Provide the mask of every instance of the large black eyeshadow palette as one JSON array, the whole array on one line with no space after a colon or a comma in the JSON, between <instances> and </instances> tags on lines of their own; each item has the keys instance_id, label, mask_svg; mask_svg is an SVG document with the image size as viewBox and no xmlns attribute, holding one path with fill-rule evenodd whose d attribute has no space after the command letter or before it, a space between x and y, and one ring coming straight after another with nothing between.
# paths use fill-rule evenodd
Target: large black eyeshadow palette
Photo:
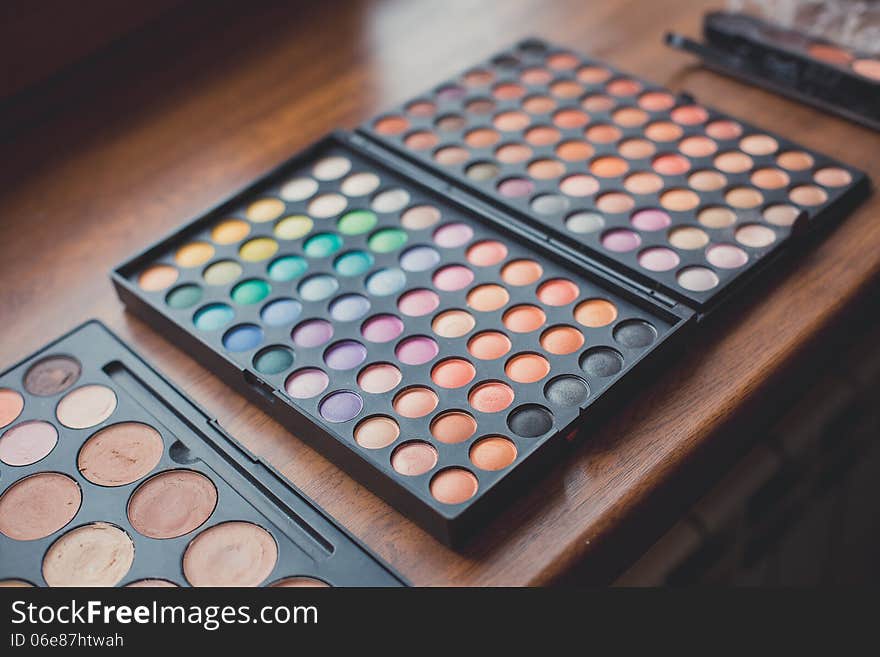
<instances>
[{"instance_id":1,"label":"large black eyeshadow palette","mask_svg":"<svg viewBox=\"0 0 880 657\"><path fill-rule=\"evenodd\" d=\"M608 413L661 371L664 360L691 326L757 271L819 225L829 226L868 193L868 181L861 173L609 68L536 40L527 41L354 132L329 136L115 269L112 281L126 306L377 493L445 543L456 545L484 526L573 437L592 432Z\"/></svg>"},{"instance_id":2,"label":"large black eyeshadow palette","mask_svg":"<svg viewBox=\"0 0 880 657\"><path fill-rule=\"evenodd\" d=\"M249 453L213 420L95 319L78 327L0 374L0 567L0 584L7 586L402 586L406 583L269 466Z\"/></svg>"}]
</instances>

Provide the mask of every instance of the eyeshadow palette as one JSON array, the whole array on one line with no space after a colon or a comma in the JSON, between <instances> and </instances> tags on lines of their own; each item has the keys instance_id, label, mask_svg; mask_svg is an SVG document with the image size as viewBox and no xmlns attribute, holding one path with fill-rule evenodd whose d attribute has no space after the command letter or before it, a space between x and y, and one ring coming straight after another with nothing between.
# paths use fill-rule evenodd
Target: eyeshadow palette
<instances>
[{"instance_id":1,"label":"eyeshadow palette","mask_svg":"<svg viewBox=\"0 0 880 657\"><path fill-rule=\"evenodd\" d=\"M786 243L797 229L820 226L838 220L867 194L869 185L865 175L839 162L702 105L685 94L678 95L609 66L531 38L365 124L363 134L484 200L541 233L613 268L617 272L705 312L713 308Z\"/></svg>"},{"instance_id":2,"label":"eyeshadow palette","mask_svg":"<svg viewBox=\"0 0 880 657\"><path fill-rule=\"evenodd\" d=\"M325 586L400 586L405 583L266 465L247 453L213 421L95 320L84 324L0 375L0 586L131 586L135 587L228 586L316 587Z\"/></svg>"},{"instance_id":3,"label":"eyeshadow palette","mask_svg":"<svg viewBox=\"0 0 880 657\"><path fill-rule=\"evenodd\" d=\"M445 185L436 180L420 182L359 148L362 139L338 134L319 143L270 176L119 268L113 278L125 303L221 373L226 381L271 411L303 438L312 440L371 487L445 541L452 542L479 527L483 517L555 444L562 444L583 411L623 384L627 373L649 359L694 313L670 301L663 303L635 287L611 281L585 263L574 264L565 253L553 254L548 244L535 244L491 218L437 191Z\"/></svg>"},{"instance_id":4,"label":"eyeshadow palette","mask_svg":"<svg viewBox=\"0 0 880 657\"><path fill-rule=\"evenodd\" d=\"M880 129L880 54L859 52L824 39L770 23L746 14L721 12L710 12L704 17L703 30L705 45L673 32L665 37L668 45L697 54L709 66L719 71L792 97L875 129Z\"/></svg>"},{"instance_id":5,"label":"eyeshadow palette","mask_svg":"<svg viewBox=\"0 0 880 657\"><path fill-rule=\"evenodd\" d=\"M127 306L377 493L446 543L458 543L485 524L560 447L591 428L654 374L695 322L812 229L830 226L868 193L868 180L856 170L620 72L536 40L529 40L375 120L357 133L334 133L115 269L113 283Z\"/></svg>"}]
</instances>

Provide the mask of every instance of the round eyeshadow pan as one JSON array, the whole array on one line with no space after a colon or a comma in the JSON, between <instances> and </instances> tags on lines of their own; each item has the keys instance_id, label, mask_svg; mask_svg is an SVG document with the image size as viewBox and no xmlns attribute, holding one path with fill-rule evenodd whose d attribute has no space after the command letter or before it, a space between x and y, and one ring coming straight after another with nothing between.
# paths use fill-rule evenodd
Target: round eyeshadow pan
<instances>
[{"instance_id":1,"label":"round eyeshadow pan","mask_svg":"<svg viewBox=\"0 0 880 657\"><path fill-rule=\"evenodd\" d=\"M393 365L386 363L376 363L367 366L358 374L358 384L364 392L375 394L383 394L393 389L399 385L402 380L402 374L398 368Z\"/></svg>"},{"instance_id":2,"label":"round eyeshadow pan","mask_svg":"<svg viewBox=\"0 0 880 657\"><path fill-rule=\"evenodd\" d=\"M493 360L501 357L507 354L512 349L512 344L509 338L501 332L489 330L481 332L472 337L468 342L468 352L473 356L481 360Z\"/></svg>"},{"instance_id":3,"label":"round eyeshadow pan","mask_svg":"<svg viewBox=\"0 0 880 657\"><path fill-rule=\"evenodd\" d=\"M356 443L366 449L381 449L390 445L396 441L400 434L400 429L397 423L391 418L384 416L372 416L361 421L356 427L353 434Z\"/></svg>"},{"instance_id":4,"label":"round eyeshadow pan","mask_svg":"<svg viewBox=\"0 0 880 657\"><path fill-rule=\"evenodd\" d=\"M291 336L295 345L304 348L311 348L320 346L327 343L332 337L334 333L332 325L327 321L320 319L309 319L296 326L292 332Z\"/></svg>"},{"instance_id":5,"label":"round eyeshadow pan","mask_svg":"<svg viewBox=\"0 0 880 657\"><path fill-rule=\"evenodd\" d=\"M304 258L294 255L288 255L277 258L269 265L267 271L268 276L273 280L283 282L291 281L297 278L306 272L308 268L308 263Z\"/></svg>"},{"instance_id":6,"label":"round eyeshadow pan","mask_svg":"<svg viewBox=\"0 0 880 657\"><path fill-rule=\"evenodd\" d=\"M464 468L453 467L442 470L433 477L430 484L430 490L433 497L442 503L454 505L462 503L473 497L477 493L479 485L476 477Z\"/></svg>"},{"instance_id":7,"label":"round eyeshadow pan","mask_svg":"<svg viewBox=\"0 0 880 657\"><path fill-rule=\"evenodd\" d=\"M339 286L339 282L332 276L328 274L315 274L303 280L298 287L298 291L301 298L305 301L320 301L328 298L338 290Z\"/></svg>"},{"instance_id":8,"label":"round eyeshadow pan","mask_svg":"<svg viewBox=\"0 0 880 657\"><path fill-rule=\"evenodd\" d=\"M476 287L470 290L467 295L467 302L470 307L478 311L485 312L489 312L497 310L504 306L509 300L509 294L505 288L496 284L484 284Z\"/></svg>"},{"instance_id":9,"label":"round eyeshadow pan","mask_svg":"<svg viewBox=\"0 0 880 657\"><path fill-rule=\"evenodd\" d=\"M374 228L378 222L378 218L374 212L363 210L355 210L342 215L338 221L337 225L338 231L344 235L358 235L368 232Z\"/></svg>"},{"instance_id":10,"label":"round eyeshadow pan","mask_svg":"<svg viewBox=\"0 0 880 657\"><path fill-rule=\"evenodd\" d=\"M363 400L358 394L350 391L337 391L326 396L319 404L319 412L323 418L329 422L336 423L346 422L357 416L363 410Z\"/></svg>"},{"instance_id":11,"label":"round eyeshadow pan","mask_svg":"<svg viewBox=\"0 0 880 657\"><path fill-rule=\"evenodd\" d=\"M166 296L166 303L170 308L177 309L184 309L192 307L201 301L203 294L202 288L194 284L185 284L172 289Z\"/></svg>"},{"instance_id":12,"label":"round eyeshadow pan","mask_svg":"<svg viewBox=\"0 0 880 657\"><path fill-rule=\"evenodd\" d=\"M277 238L287 240L294 240L302 238L312 230L314 223L312 219L304 215L293 215L280 220L274 227L273 233Z\"/></svg>"},{"instance_id":13,"label":"round eyeshadow pan","mask_svg":"<svg viewBox=\"0 0 880 657\"><path fill-rule=\"evenodd\" d=\"M238 324L240 325L234 326L224 333L222 341L225 348L231 352L241 352L250 350L258 346L263 340L264 335L262 329L258 326L254 324Z\"/></svg>"},{"instance_id":14,"label":"round eyeshadow pan","mask_svg":"<svg viewBox=\"0 0 880 657\"><path fill-rule=\"evenodd\" d=\"M304 368L293 373L288 377L285 383L285 390L292 398L299 399L308 399L317 396L325 390L329 384L329 378L327 374L321 370L316 368Z\"/></svg>"},{"instance_id":15,"label":"round eyeshadow pan","mask_svg":"<svg viewBox=\"0 0 880 657\"><path fill-rule=\"evenodd\" d=\"M542 327L546 321L546 314L542 309L536 306L528 304L522 304L513 307L505 312L502 319L505 327L516 333L526 333L534 331Z\"/></svg>"},{"instance_id":16,"label":"round eyeshadow pan","mask_svg":"<svg viewBox=\"0 0 880 657\"><path fill-rule=\"evenodd\" d=\"M224 245L238 242L250 233L250 225L245 221L238 219L229 219L220 222L213 227L211 231L211 238L215 243Z\"/></svg>"},{"instance_id":17,"label":"round eyeshadow pan","mask_svg":"<svg viewBox=\"0 0 880 657\"><path fill-rule=\"evenodd\" d=\"M552 413L544 407L539 405L529 404L518 407L512 411L508 417L507 422L508 426L513 433L519 436L533 438L546 434L552 428L554 420Z\"/></svg>"},{"instance_id":18,"label":"round eyeshadow pan","mask_svg":"<svg viewBox=\"0 0 880 657\"><path fill-rule=\"evenodd\" d=\"M394 188L385 190L377 194L373 199L371 205L372 210L379 213L393 213L402 210L410 201L410 195L406 190L398 188Z\"/></svg>"},{"instance_id":19,"label":"round eyeshadow pan","mask_svg":"<svg viewBox=\"0 0 880 657\"><path fill-rule=\"evenodd\" d=\"M48 455L54 449L58 439L58 431L51 423L40 420L30 420L18 424L5 431L0 438L0 461L11 466L21 466L30 465L39 461Z\"/></svg>"},{"instance_id":20,"label":"round eyeshadow pan","mask_svg":"<svg viewBox=\"0 0 880 657\"><path fill-rule=\"evenodd\" d=\"M44 357L30 366L25 375L23 382L25 390L36 396L50 396L58 394L70 388L80 377L82 368L78 360L73 357L62 355Z\"/></svg>"},{"instance_id":21,"label":"round eyeshadow pan","mask_svg":"<svg viewBox=\"0 0 880 657\"><path fill-rule=\"evenodd\" d=\"M459 358L449 358L438 363L431 369L431 377L435 384L443 388L452 389L463 387L472 381L476 375L476 371L473 365L469 361Z\"/></svg>"},{"instance_id":22,"label":"round eyeshadow pan","mask_svg":"<svg viewBox=\"0 0 880 657\"><path fill-rule=\"evenodd\" d=\"M63 474L52 472L41 472L26 476L12 483L0 496L0 533L14 540L29 541L47 537L68 524L78 512L82 501L82 495L79 485L71 478Z\"/></svg>"},{"instance_id":23,"label":"round eyeshadow pan","mask_svg":"<svg viewBox=\"0 0 880 657\"><path fill-rule=\"evenodd\" d=\"M231 307L225 304L219 303L213 303L202 307L194 314L193 323L197 329L205 331L212 331L221 328L233 320L235 314Z\"/></svg>"},{"instance_id":24,"label":"round eyeshadow pan","mask_svg":"<svg viewBox=\"0 0 880 657\"><path fill-rule=\"evenodd\" d=\"M416 476L426 473L435 467L438 461L437 450L428 443L421 441L411 441L401 445L395 449L391 456L391 465L396 472L405 476Z\"/></svg>"},{"instance_id":25,"label":"round eyeshadow pan","mask_svg":"<svg viewBox=\"0 0 880 657\"><path fill-rule=\"evenodd\" d=\"M270 376L280 374L290 369L294 362L294 354L291 349L279 345L276 345L266 348L257 353L253 362L255 369L259 372Z\"/></svg>"},{"instance_id":26,"label":"round eyeshadow pan","mask_svg":"<svg viewBox=\"0 0 880 657\"><path fill-rule=\"evenodd\" d=\"M285 205L281 200L273 198L264 198L253 202L245 209L245 216L251 221L257 223L263 223L278 218L284 211Z\"/></svg>"},{"instance_id":27,"label":"round eyeshadow pan","mask_svg":"<svg viewBox=\"0 0 880 657\"><path fill-rule=\"evenodd\" d=\"M541 347L549 353L556 355L564 355L572 353L576 351L582 347L585 341L583 334L574 327L563 325L558 325L549 328L542 333L540 340Z\"/></svg>"},{"instance_id":28,"label":"round eyeshadow pan","mask_svg":"<svg viewBox=\"0 0 880 657\"><path fill-rule=\"evenodd\" d=\"M488 436L480 439L474 443L469 452L469 456L472 463L481 470L494 471L501 470L509 466L516 460L517 450L513 442L500 436Z\"/></svg>"},{"instance_id":29,"label":"round eyeshadow pan","mask_svg":"<svg viewBox=\"0 0 880 657\"><path fill-rule=\"evenodd\" d=\"M474 275L470 269L462 265L447 265L437 270L434 274L432 279L435 287L440 290L445 291L454 291L462 289L473 283Z\"/></svg>"},{"instance_id":30,"label":"round eyeshadow pan","mask_svg":"<svg viewBox=\"0 0 880 657\"><path fill-rule=\"evenodd\" d=\"M370 301L362 295L354 293L350 293L339 296L332 301L329 306L329 311L330 315L334 320L343 322L354 321L362 318L368 313L371 307Z\"/></svg>"},{"instance_id":31,"label":"round eyeshadow pan","mask_svg":"<svg viewBox=\"0 0 880 657\"><path fill-rule=\"evenodd\" d=\"M537 354L528 353L518 354L507 361L505 368L505 372L510 379L518 383L533 383L542 379L548 375L550 371L550 365L546 358Z\"/></svg>"},{"instance_id":32,"label":"round eyeshadow pan","mask_svg":"<svg viewBox=\"0 0 880 657\"><path fill-rule=\"evenodd\" d=\"M489 381L477 385L473 387L468 396L468 400L470 404L475 410L485 413L495 413L500 412L508 408L514 401L515 394L512 388L504 383L496 381Z\"/></svg>"},{"instance_id":33,"label":"round eyeshadow pan","mask_svg":"<svg viewBox=\"0 0 880 657\"><path fill-rule=\"evenodd\" d=\"M240 305L251 305L263 301L271 292L271 285L265 281L258 279L249 279L242 282L233 287L230 294L233 301Z\"/></svg>"},{"instance_id":34,"label":"round eyeshadow pan","mask_svg":"<svg viewBox=\"0 0 880 657\"><path fill-rule=\"evenodd\" d=\"M408 291L402 295L398 300L398 309L405 315L415 317L423 316L432 312L438 307L440 302L439 297L435 292L421 288Z\"/></svg>"},{"instance_id":35,"label":"round eyeshadow pan","mask_svg":"<svg viewBox=\"0 0 880 657\"><path fill-rule=\"evenodd\" d=\"M469 242L473 237L474 233L471 227L462 223L450 223L439 227L434 233L433 238L437 245L444 248L455 248L460 247Z\"/></svg>"},{"instance_id":36,"label":"round eyeshadow pan","mask_svg":"<svg viewBox=\"0 0 880 657\"><path fill-rule=\"evenodd\" d=\"M206 242L191 242L179 248L175 254L175 261L180 267L190 268L198 266L203 264L212 258L215 252L214 247Z\"/></svg>"},{"instance_id":37,"label":"round eyeshadow pan","mask_svg":"<svg viewBox=\"0 0 880 657\"><path fill-rule=\"evenodd\" d=\"M435 358L439 352L439 347L434 339L424 336L413 336L404 339L397 346L395 350L395 354L400 361L407 365L420 365L429 362Z\"/></svg>"},{"instance_id":38,"label":"round eyeshadow pan","mask_svg":"<svg viewBox=\"0 0 880 657\"><path fill-rule=\"evenodd\" d=\"M476 243L469 247L466 253L467 260L473 265L483 267L492 266L499 263L507 257L508 251L507 247L501 242L494 240L487 240Z\"/></svg>"},{"instance_id":39,"label":"round eyeshadow pan","mask_svg":"<svg viewBox=\"0 0 880 657\"><path fill-rule=\"evenodd\" d=\"M474 328L476 321L471 314L464 310L452 309L439 314L432 320L432 329L438 336L446 338L456 338L464 336Z\"/></svg>"},{"instance_id":40,"label":"round eyeshadow pan","mask_svg":"<svg viewBox=\"0 0 880 657\"><path fill-rule=\"evenodd\" d=\"M619 373L623 368L624 361L622 355L613 349L605 347L598 347L587 350L582 356L580 360L580 366L588 375L603 378L613 376Z\"/></svg>"},{"instance_id":41,"label":"round eyeshadow pan","mask_svg":"<svg viewBox=\"0 0 880 657\"><path fill-rule=\"evenodd\" d=\"M577 322L584 326L591 328L597 328L605 326L611 323L617 318L618 312L617 307L611 302L604 299L595 298L583 301L574 309L574 317Z\"/></svg>"},{"instance_id":42,"label":"round eyeshadow pan","mask_svg":"<svg viewBox=\"0 0 880 657\"><path fill-rule=\"evenodd\" d=\"M97 425L109 418L115 410L117 405L117 396L111 388L98 384L90 384L75 389L67 393L59 402L56 408L56 416L59 422L66 427L74 429L82 429Z\"/></svg>"},{"instance_id":43,"label":"round eyeshadow pan","mask_svg":"<svg viewBox=\"0 0 880 657\"><path fill-rule=\"evenodd\" d=\"M641 348L651 345L657 338L657 332L655 327L651 324L643 320L627 320L618 324L613 331L613 337L620 344L628 348Z\"/></svg>"},{"instance_id":44,"label":"round eyeshadow pan","mask_svg":"<svg viewBox=\"0 0 880 657\"><path fill-rule=\"evenodd\" d=\"M334 233L318 233L307 239L303 245L303 251L306 256L310 258L323 258L331 256L340 250L343 244L342 238L338 235Z\"/></svg>"},{"instance_id":45,"label":"round eyeshadow pan","mask_svg":"<svg viewBox=\"0 0 880 657\"><path fill-rule=\"evenodd\" d=\"M400 265L403 270L412 272L425 271L431 268L440 262L441 258L439 253L433 248L429 246L419 245L407 249L401 253L400 260Z\"/></svg>"},{"instance_id":46,"label":"round eyeshadow pan","mask_svg":"<svg viewBox=\"0 0 880 657\"><path fill-rule=\"evenodd\" d=\"M283 298L268 302L261 310L261 318L264 323L269 326L281 326L292 323L298 319L302 311L302 307L301 303L293 299Z\"/></svg>"},{"instance_id":47,"label":"round eyeshadow pan","mask_svg":"<svg viewBox=\"0 0 880 657\"><path fill-rule=\"evenodd\" d=\"M367 354L367 349L359 342L352 340L344 340L335 343L326 349L324 356L324 362L330 369L337 370L350 370L360 365L366 360Z\"/></svg>"},{"instance_id":48,"label":"round eyeshadow pan","mask_svg":"<svg viewBox=\"0 0 880 657\"><path fill-rule=\"evenodd\" d=\"M677 275L677 281L679 285L685 289L696 292L704 292L712 289L718 285L720 281L717 275L714 271L705 267L695 266L691 266L680 270Z\"/></svg>"},{"instance_id":49,"label":"round eyeshadow pan","mask_svg":"<svg viewBox=\"0 0 880 657\"><path fill-rule=\"evenodd\" d=\"M441 413L430 424L431 435L441 443L450 444L457 444L466 441L476 433L477 423L471 415L463 411L452 410Z\"/></svg>"},{"instance_id":50,"label":"round eyeshadow pan","mask_svg":"<svg viewBox=\"0 0 880 657\"><path fill-rule=\"evenodd\" d=\"M551 306L561 306L569 304L577 298L580 293L578 286L573 282L567 279L559 278L547 280L539 286L537 290L537 295L539 300L546 305Z\"/></svg>"},{"instance_id":51,"label":"round eyeshadow pan","mask_svg":"<svg viewBox=\"0 0 880 657\"><path fill-rule=\"evenodd\" d=\"M216 286L228 284L240 276L243 270L242 266L237 262L230 260L222 260L211 264L203 271L203 278L206 284ZM275 278L271 273L270 269L270 277Z\"/></svg>"},{"instance_id":52,"label":"round eyeshadow pan","mask_svg":"<svg viewBox=\"0 0 880 657\"><path fill-rule=\"evenodd\" d=\"M361 333L366 340L376 343L386 343L391 341L398 337L404 330L404 323L397 316L389 314L380 314L367 319L363 324L361 328Z\"/></svg>"},{"instance_id":53,"label":"round eyeshadow pan","mask_svg":"<svg viewBox=\"0 0 880 657\"><path fill-rule=\"evenodd\" d=\"M21 394L14 390L7 388L0 388L0 428L6 427L16 420L21 413L24 407L24 399Z\"/></svg>"},{"instance_id":54,"label":"round eyeshadow pan","mask_svg":"<svg viewBox=\"0 0 880 657\"><path fill-rule=\"evenodd\" d=\"M334 262L334 268L337 274L341 276L350 277L361 275L370 269L374 263L374 259L372 255L367 252L358 250L346 252L338 256Z\"/></svg>"},{"instance_id":55,"label":"round eyeshadow pan","mask_svg":"<svg viewBox=\"0 0 880 657\"><path fill-rule=\"evenodd\" d=\"M419 205L408 209L401 215L401 225L410 230L423 230L432 226L439 222L441 215L440 211L436 207L428 205Z\"/></svg>"},{"instance_id":56,"label":"round eyeshadow pan","mask_svg":"<svg viewBox=\"0 0 880 657\"><path fill-rule=\"evenodd\" d=\"M157 466L163 456L164 446L162 438L158 431L151 426L140 422L120 422L101 429L88 438L81 448L77 457L77 467L81 474L88 480L100 486L114 487L130 484L145 476Z\"/></svg>"},{"instance_id":57,"label":"round eyeshadow pan","mask_svg":"<svg viewBox=\"0 0 880 657\"><path fill-rule=\"evenodd\" d=\"M242 259L249 262L256 262L268 259L274 255L278 250L278 244L274 239L266 237L259 237L247 241L239 248L239 254Z\"/></svg>"},{"instance_id":58,"label":"round eyeshadow pan","mask_svg":"<svg viewBox=\"0 0 880 657\"><path fill-rule=\"evenodd\" d=\"M193 531L204 524L214 512L218 498L217 489L208 477L194 470L178 469L161 472L144 481L130 497L127 508L127 516L132 525L140 534L156 539L168 539L182 536Z\"/></svg>"},{"instance_id":59,"label":"round eyeshadow pan","mask_svg":"<svg viewBox=\"0 0 880 657\"><path fill-rule=\"evenodd\" d=\"M120 528L105 522L95 522L72 529L57 539L47 550L43 560L42 575L49 587L64 587L75 586L84 587L115 586L124 578L131 568L134 558L134 545L129 535Z\"/></svg>"},{"instance_id":60,"label":"round eyeshadow pan","mask_svg":"<svg viewBox=\"0 0 880 657\"><path fill-rule=\"evenodd\" d=\"M370 249L377 253L389 253L398 249L405 245L408 239L406 231L396 228L382 228L371 235L368 240L368 245Z\"/></svg>"},{"instance_id":61,"label":"round eyeshadow pan","mask_svg":"<svg viewBox=\"0 0 880 657\"><path fill-rule=\"evenodd\" d=\"M200 532L187 546L183 556L182 564L184 576L189 583L198 587L256 587L271 574L277 562L278 548L271 534L256 524L242 521L229 521L214 525Z\"/></svg>"},{"instance_id":62,"label":"round eyeshadow pan","mask_svg":"<svg viewBox=\"0 0 880 657\"><path fill-rule=\"evenodd\" d=\"M590 392L589 388L585 381L576 376L564 375L555 378L548 382L544 389L544 395L549 402L555 405L563 407L574 407L579 406L584 403L589 396Z\"/></svg>"},{"instance_id":63,"label":"round eyeshadow pan","mask_svg":"<svg viewBox=\"0 0 880 657\"><path fill-rule=\"evenodd\" d=\"M432 412L437 407L439 400L437 394L429 388L420 386L414 386L406 389L398 393L393 400L392 405L395 411L403 417L412 419L423 417Z\"/></svg>"},{"instance_id":64,"label":"round eyeshadow pan","mask_svg":"<svg viewBox=\"0 0 880 657\"><path fill-rule=\"evenodd\" d=\"M303 177L299 177L289 181L282 186L279 192L279 196L283 199L289 201L302 201L312 196L317 192L319 185L314 179Z\"/></svg>"},{"instance_id":65,"label":"round eyeshadow pan","mask_svg":"<svg viewBox=\"0 0 880 657\"><path fill-rule=\"evenodd\" d=\"M139 274L138 279L138 284L144 291L159 291L168 288L177 280L179 273L177 269L170 265L159 264L150 266Z\"/></svg>"}]
</instances>

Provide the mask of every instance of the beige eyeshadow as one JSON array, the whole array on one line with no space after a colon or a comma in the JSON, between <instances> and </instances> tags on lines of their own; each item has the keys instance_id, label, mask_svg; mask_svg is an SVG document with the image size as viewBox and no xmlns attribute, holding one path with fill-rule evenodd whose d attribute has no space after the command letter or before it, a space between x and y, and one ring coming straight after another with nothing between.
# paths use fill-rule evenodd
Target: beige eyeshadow
<instances>
[{"instance_id":1,"label":"beige eyeshadow","mask_svg":"<svg viewBox=\"0 0 880 657\"><path fill-rule=\"evenodd\" d=\"M268 531L252 523L243 521L231 521L215 525L201 532L188 545L183 557L183 571L188 582L194 586L205 587L255 587L262 583L271 573L277 561L278 549L274 539Z\"/></svg>"},{"instance_id":2,"label":"beige eyeshadow","mask_svg":"<svg viewBox=\"0 0 880 657\"><path fill-rule=\"evenodd\" d=\"M161 436L154 428L142 423L134 422L123 422L106 427L93 434L82 446L77 459L78 467L83 476L90 481L101 486L122 486L136 481L151 471L159 462L163 454L164 446Z\"/></svg>"},{"instance_id":3,"label":"beige eyeshadow","mask_svg":"<svg viewBox=\"0 0 880 657\"><path fill-rule=\"evenodd\" d=\"M87 428L99 424L108 418L115 410L117 403L116 394L109 387L97 384L92 384L75 389L62 398L56 409L57 418L64 426L75 429Z\"/></svg>"},{"instance_id":4,"label":"beige eyeshadow","mask_svg":"<svg viewBox=\"0 0 880 657\"><path fill-rule=\"evenodd\" d=\"M111 587L119 583L129 571L134 559L134 545L130 538L122 529L104 522L97 522L76 528L66 533L53 543L44 557L42 570L44 578L50 587Z\"/></svg>"},{"instance_id":5,"label":"beige eyeshadow","mask_svg":"<svg viewBox=\"0 0 880 657\"><path fill-rule=\"evenodd\" d=\"M140 533L148 537L160 539L174 538L189 533L206 522L213 512L217 502L217 490L213 483L203 474L190 470L171 470L157 474L140 485L130 498L127 511L129 520L134 528Z\"/></svg>"},{"instance_id":6,"label":"beige eyeshadow","mask_svg":"<svg viewBox=\"0 0 880 657\"><path fill-rule=\"evenodd\" d=\"M0 497L0 533L17 540L34 540L48 536L62 528L73 519L81 506L82 494L78 485L73 479L63 474L52 472L42 472L25 477L12 484Z\"/></svg>"}]
</instances>

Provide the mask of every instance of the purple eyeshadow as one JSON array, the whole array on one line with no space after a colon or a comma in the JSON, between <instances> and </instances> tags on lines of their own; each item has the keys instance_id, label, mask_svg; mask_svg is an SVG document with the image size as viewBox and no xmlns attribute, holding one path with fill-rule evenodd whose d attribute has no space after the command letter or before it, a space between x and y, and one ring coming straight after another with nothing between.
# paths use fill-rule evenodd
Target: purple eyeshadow
<instances>
[{"instance_id":1,"label":"purple eyeshadow","mask_svg":"<svg viewBox=\"0 0 880 657\"><path fill-rule=\"evenodd\" d=\"M432 247L420 245L412 247L403 252L400 257L400 265L402 269L412 272L424 271L429 269L440 262L440 254Z\"/></svg>"},{"instance_id":2,"label":"purple eyeshadow","mask_svg":"<svg viewBox=\"0 0 880 657\"><path fill-rule=\"evenodd\" d=\"M324 419L330 422L338 423L345 422L352 419L358 415L363 408L363 402L361 398L358 394L348 391L340 391L329 394L319 405L319 412Z\"/></svg>"},{"instance_id":3,"label":"purple eyeshadow","mask_svg":"<svg viewBox=\"0 0 880 657\"><path fill-rule=\"evenodd\" d=\"M335 370L348 370L358 366L366 359L367 351L365 347L357 341L349 340L343 340L332 345L324 352L324 360L328 367Z\"/></svg>"},{"instance_id":4,"label":"purple eyeshadow","mask_svg":"<svg viewBox=\"0 0 880 657\"><path fill-rule=\"evenodd\" d=\"M439 352L439 348L436 342L432 339L425 336L417 336L404 339L398 344L395 350L396 357L403 363L409 365L418 365L426 363L433 359Z\"/></svg>"},{"instance_id":5,"label":"purple eyeshadow","mask_svg":"<svg viewBox=\"0 0 880 657\"><path fill-rule=\"evenodd\" d=\"M373 316L364 322L361 331L364 338L370 342L379 343L386 343L391 341L398 337L404 330L404 323L396 316L387 314Z\"/></svg>"},{"instance_id":6,"label":"purple eyeshadow","mask_svg":"<svg viewBox=\"0 0 880 657\"><path fill-rule=\"evenodd\" d=\"M295 328L292 333L292 338L295 344L300 347L309 348L320 346L328 342L333 337L333 328L331 324L325 320L313 319L304 321Z\"/></svg>"}]
</instances>

